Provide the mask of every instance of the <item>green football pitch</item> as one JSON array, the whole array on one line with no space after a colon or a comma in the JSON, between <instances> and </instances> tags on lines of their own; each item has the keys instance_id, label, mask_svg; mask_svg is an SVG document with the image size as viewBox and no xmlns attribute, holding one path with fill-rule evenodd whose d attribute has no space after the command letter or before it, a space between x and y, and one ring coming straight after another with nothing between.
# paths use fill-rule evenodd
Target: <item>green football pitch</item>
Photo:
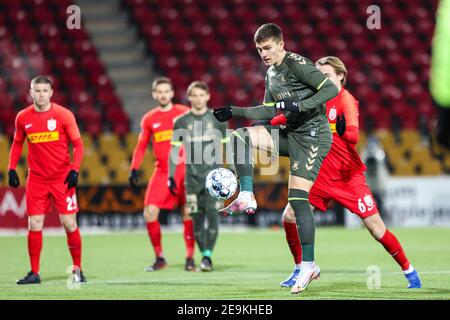
<instances>
[{"instance_id":1,"label":"green football pitch","mask_svg":"<svg viewBox=\"0 0 450 320\"><path fill-rule=\"evenodd\" d=\"M17 286L15 280L24 276L29 270L26 236L0 237L0 299L201 299L342 299L450 299L450 229L436 228L392 229L401 242L410 260L420 273L423 288L418 290L406 290L407 282L396 263L365 230L323 227L316 232L316 259L322 271L321 279L313 282L302 295L291 295L289 289L281 288L278 284L289 275L293 267L292 259L282 230L263 229L240 231L221 231L213 257L215 270L209 273L184 271L184 241L180 232L163 232L163 246L170 266L162 271L147 273L142 270L153 261L153 253L147 236L144 232L124 233L115 233L104 235L84 235L83 240L83 268L89 282L77 289L67 285L69 275L65 272L71 261L66 245L65 236L44 236L44 244L41 259L41 285ZM367 285L368 278L367 269L374 265L380 268L380 289L369 289ZM198 265L201 257L198 252L195 259Z\"/></svg>"}]
</instances>

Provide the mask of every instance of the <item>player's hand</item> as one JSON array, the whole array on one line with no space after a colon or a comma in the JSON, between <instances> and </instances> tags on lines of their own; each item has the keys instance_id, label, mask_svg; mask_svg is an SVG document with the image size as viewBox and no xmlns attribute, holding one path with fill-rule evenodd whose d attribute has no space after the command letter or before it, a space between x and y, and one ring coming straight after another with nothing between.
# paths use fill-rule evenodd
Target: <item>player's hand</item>
<instances>
[{"instance_id":1,"label":"player's hand","mask_svg":"<svg viewBox=\"0 0 450 320\"><path fill-rule=\"evenodd\" d=\"M8 172L8 182L10 187L17 188L20 184L19 178L16 171L17 170L11 169Z\"/></svg>"},{"instance_id":2,"label":"player's hand","mask_svg":"<svg viewBox=\"0 0 450 320\"><path fill-rule=\"evenodd\" d=\"M131 187L135 188L137 186L138 180L138 171L136 169L132 169L130 172L128 180Z\"/></svg>"},{"instance_id":3,"label":"player's hand","mask_svg":"<svg viewBox=\"0 0 450 320\"><path fill-rule=\"evenodd\" d=\"M219 122L223 122L228 121L231 117L232 119L232 108L229 106L225 106L227 107L218 108L213 110L213 113L216 118Z\"/></svg>"},{"instance_id":4,"label":"player's hand","mask_svg":"<svg viewBox=\"0 0 450 320\"><path fill-rule=\"evenodd\" d=\"M338 115L336 121L336 130L339 136L343 136L346 130L346 121L345 116L343 113L342 115Z\"/></svg>"},{"instance_id":5,"label":"player's hand","mask_svg":"<svg viewBox=\"0 0 450 320\"><path fill-rule=\"evenodd\" d=\"M64 183L68 185L68 189L72 188L77 186L78 180L78 171L77 173L74 169L70 170L64 182Z\"/></svg>"},{"instance_id":6,"label":"player's hand","mask_svg":"<svg viewBox=\"0 0 450 320\"><path fill-rule=\"evenodd\" d=\"M270 125L270 120L259 120L254 122L250 125L253 126L257 126Z\"/></svg>"},{"instance_id":7,"label":"player's hand","mask_svg":"<svg viewBox=\"0 0 450 320\"><path fill-rule=\"evenodd\" d=\"M171 194L175 196L176 194L177 196L177 188L175 180L173 177L169 177L168 180L168 187Z\"/></svg>"},{"instance_id":8,"label":"player's hand","mask_svg":"<svg viewBox=\"0 0 450 320\"><path fill-rule=\"evenodd\" d=\"M286 112L288 111L296 113L298 113L300 112L299 107L299 102L291 101L278 101L280 102L276 102L275 107L276 105L276 109L282 112Z\"/></svg>"}]
</instances>

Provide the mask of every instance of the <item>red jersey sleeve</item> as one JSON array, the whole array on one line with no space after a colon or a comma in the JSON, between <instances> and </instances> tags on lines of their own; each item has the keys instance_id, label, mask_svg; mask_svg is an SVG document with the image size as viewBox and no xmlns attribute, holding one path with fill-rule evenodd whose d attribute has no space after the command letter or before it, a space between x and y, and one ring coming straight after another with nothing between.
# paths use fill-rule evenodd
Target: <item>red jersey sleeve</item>
<instances>
[{"instance_id":1,"label":"red jersey sleeve","mask_svg":"<svg viewBox=\"0 0 450 320\"><path fill-rule=\"evenodd\" d=\"M21 112L16 116L15 123L15 128L14 139L11 147L9 161L8 168L11 169L15 170L17 166L19 160L21 156L24 141L26 136L20 120L21 116Z\"/></svg>"},{"instance_id":2,"label":"red jersey sleeve","mask_svg":"<svg viewBox=\"0 0 450 320\"><path fill-rule=\"evenodd\" d=\"M76 121L75 117L72 112L68 111L66 111L63 116L65 124L65 130L70 141L72 142L78 139L80 139L81 136Z\"/></svg>"},{"instance_id":3,"label":"red jersey sleeve","mask_svg":"<svg viewBox=\"0 0 450 320\"><path fill-rule=\"evenodd\" d=\"M20 142L24 142L26 136L21 119L22 117L22 112L21 112L17 114L15 121L15 127L14 140Z\"/></svg>"},{"instance_id":4,"label":"red jersey sleeve","mask_svg":"<svg viewBox=\"0 0 450 320\"><path fill-rule=\"evenodd\" d=\"M342 111L345 116L346 122L346 130L342 138L353 144L357 143L359 139L359 122L358 118L359 114L358 107L358 102L350 93L346 92L341 101L342 103Z\"/></svg>"},{"instance_id":5,"label":"red jersey sleeve","mask_svg":"<svg viewBox=\"0 0 450 320\"><path fill-rule=\"evenodd\" d=\"M140 166L144 158L147 146L150 141L150 137L152 133L151 131L151 127L148 120L149 118L145 116L144 117L141 122L141 131L139 135L137 144L134 150L133 155L131 166L131 169L138 169Z\"/></svg>"},{"instance_id":6,"label":"red jersey sleeve","mask_svg":"<svg viewBox=\"0 0 450 320\"><path fill-rule=\"evenodd\" d=\"M68 137L73 146L73 162L72 167L74 170L79 171L83 157L84 152L84 148L83 144L77 123L75 117L72 112L68 111L64 111L63 117L65 124L65 130Z\"/></svg>"}]
</instances>

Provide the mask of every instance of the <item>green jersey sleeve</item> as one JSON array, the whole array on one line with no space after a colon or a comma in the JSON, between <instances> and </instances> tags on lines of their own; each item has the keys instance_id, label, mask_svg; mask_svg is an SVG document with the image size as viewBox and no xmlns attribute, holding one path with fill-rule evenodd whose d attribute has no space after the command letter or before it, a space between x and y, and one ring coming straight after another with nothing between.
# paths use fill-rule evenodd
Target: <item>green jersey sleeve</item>
<instances>
[{"instance_id":1,"label":"green jersey sleeve","mask_svg":"<svg viewBox=\"0 0 450 320\"><path fill-rule=\"evenodd\" d=\"M307 111L323 104L334 97L338 95L338 90L336 86L319 70L311 63L306 62L304 59L299 61L294 61L291 65L291 69L295 76L298 77L301 82L317 90L315 94L307 99L300 101L300 105L299 108L300 112Z\"/></svg>"}]
</instances>

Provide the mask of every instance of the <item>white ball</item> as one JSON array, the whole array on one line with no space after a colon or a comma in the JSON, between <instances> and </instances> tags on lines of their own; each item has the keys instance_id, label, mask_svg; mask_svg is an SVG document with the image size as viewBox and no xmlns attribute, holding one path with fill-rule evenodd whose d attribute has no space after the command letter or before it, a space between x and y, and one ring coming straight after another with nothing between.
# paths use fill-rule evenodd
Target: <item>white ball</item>
<instances>
[{"instance_id":1,"label":"white ball","mask_svg":"<svg viewBox=\"0 0 450 320\"><path fill-rule=\"evenodd\" d=\"M205 185L206 189L210 195L214 198L218 200L224 200L228 199L233 196L237 189L237 181L236 177L232 171L228 169L224 168L216 168L208 173L206 178Z\"/></svg>"}]
</instances>

